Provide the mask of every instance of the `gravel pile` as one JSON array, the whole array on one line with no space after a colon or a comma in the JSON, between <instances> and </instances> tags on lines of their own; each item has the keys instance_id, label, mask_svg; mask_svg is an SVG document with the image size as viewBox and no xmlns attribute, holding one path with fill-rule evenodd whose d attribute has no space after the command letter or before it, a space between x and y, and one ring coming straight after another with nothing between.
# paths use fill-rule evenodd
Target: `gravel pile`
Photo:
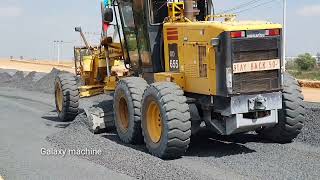
<instances>
[{"instance_id":1,"label":"gravel pile","mask_svg":"<svg viewBox=\"0 0 320 180\"><path fill-rule=\"evenodd\" d=\"M24 72L22 71L18 71L11 77L10 81L13 83L18 83L22 81L23 81L24 77Z\"/></svg>"},{"instance_id":2,"label":"gravel pile","mask_svg":"<svg viewBox=\"0 0 320 180\"><path fill-rule=\"evenodd\" d=\"M212 179L214 177L207 177L196 172L171 163L170 161L165 161L152 156L147 153L134 149L134 147L129 147L118 143L105 137L113 135L109 134L105 134L101 136L95 136L90 132L84 122L85 118L83 115L79 115L73 123L64 130L56 134L47 137L48 141L58 148L65 149L87 149L102 150L102 155L98 156L83 156L84 159L97 163L117 172L125 174L138 179L163 180L167 179L169 180L173 179L182 180ZM140 149L138 145L136 149Z\"/></svg>"},{"instance_id":3,"label":"gravel pile","mask_svg":"<svg viewBox=\"0 0 320 180\"><path fill-rule=\"evenodd\" d=\"M30 89L32 89L35 83L35 81L33 80L36 74L36 72L34 71L29 73L25 76L25 77L17 82L17 86L21 88Z\"/></svg>"},{"instance_id":4,"label":"gravel pile","mask_svg":"<svg viewBox=\"0 0 320 180\"><path fill-rule=\"evenodd\" d=\"M56 76L60 73L61 73L61 71L57 69L53 68L51 72L47 74L35 83L33 87L34 87L35 90L38 90L42 92L49 93L54 93L54 84Z\"/></svg>"},{"instance_id":5,"label":"gravel pile","mask_svg":"<svg viewBox=\"0 0 320 180\"><path fill-rule=\"evenodd\" d=\"M24 81L29 82L34 82L34 78L36 74L36 73L37 72L33 71L29 73L24 77Z\"/></svg>"},{"instance_id":6,"label":"gravel pile","mask_svg":"<svg viewBox=\"0 0 320 180\"><path fill-rule=\"evenodd\" d=\"M25 88L22 86L24 83L25 76L24 72L20 71L16 71L12 76L8 73L4 73L4 77L0 76L0 82L5 86L15 88Z\"/></svg>"},{"instance_id":7,"label":"gravel pile","mask_svg":"<svg viewBox=\"0 0 320 180\"><path fill-rule=\"evenodd\" d=\"M320 147L320 105L313 103L306 103L306 110L307 108L306 119L305 124L301 134L300 134L296 140L296 141L305 143L311 145L315 146Z\"/></svg>"},{"instance_id":8,"label":"gravel pile","mask_svg":"<svg viewBox=\"0 0 320 180\"><path fill-rule=\"evenodd\" d=\"M2 83L10 81L10 80L12 77L9 73L5 72L1 72L3 73L0 73L0 83Z\"/></svg>"},{"instance_id":9,"label":"gravel pile","mask_svg":"<svg viewBox=\"0 0 320 180\"><path fill-rule=\"evenodd\" d=\"M0 73L0 85L6 86L8 87L25 89L33 91L39 91L47 93L54 93L54 82L57 75L63 71L53 68L51 72L49 73L44 73L30 72L26 74L25 73L21 71L17 71L11 76L9 73L5 72Z\"/></svg>"},{"instance_id":10,"label":"gravel pile","mask_svg":"<svg viewBox=\"0 0 320 180\"><path fill-rule=\"evenodd\" d=\"M114 132L97 135L93 135L88 129L84 122L86 120L84 115L79 115L75 121L65 129L58 133L47 137L47 140L57 147L64 149L89 149L102 150L103 154L100 156L83 156L83 158L111 169L138 179L150 179L154 180L161 179L247 179L317 179L320 175L318 171L320 168L320 149L313 146L319 146L319 133L318 124L314 123L320 115L315 106L307 106L308 114L306 125L303 132L295 142L288 144L282 144L270 143L254 133L242 134L231 136L216 136L206 131L197 136L192 139L191 147L183 158L175 160L165 161L149 155L143 144L142 146L122 144ZM97 103L99 98L97 96L93 101Z\"/></svg>"},{"instance_id":11,"label":"gravel pile","mask_svg":"<svg viewBox=\"0 0 320 180\"><path fill-rule=\"evenodd\" d=\"M266 142L254 135L246 134L242 134L234 138L230 137L226 138L220 138L212 137L211 139L199 140L189 151L186 157L188 163L191 164L194 162L200 162L204 163L203 167L209 168L216 167L223 169L227 172L232 172L247 177L242 179L261 179L265 180L274 179L319 179L320 160L319 153L320 153L319 148L317 149L313 148L301 143L281 144ZM184 159L178 159L177 164L183 165ZM234 180L239 178L230 178Z\"/></svg>"}]
</instances>

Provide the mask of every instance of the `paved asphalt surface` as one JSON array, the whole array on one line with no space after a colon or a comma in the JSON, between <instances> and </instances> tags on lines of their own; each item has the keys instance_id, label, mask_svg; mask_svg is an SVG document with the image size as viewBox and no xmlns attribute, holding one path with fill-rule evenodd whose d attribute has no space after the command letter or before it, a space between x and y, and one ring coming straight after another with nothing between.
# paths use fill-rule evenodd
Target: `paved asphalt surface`
<instances>
[{"instance_id":1,"label":"paved asphalt surface","mask_svg":"<svg viewBox=\"0 0 320 180\"><path fill-rule=\"evenodd\" d=\"M59 155L46 156L41 154L41 148L50 149L52 148L51 144L45 140L46 136L61 130L69 124L56 122L56 114L51 112L54 108L51 95L44 94L36 92L28 92L14 89L0 88L0 175L7 179L83 179L111 179L113 180L132 179L128 176L117 173L102 166L78 157L75 155L67 155L63 157Z\"/></svg>"}]
</instances>

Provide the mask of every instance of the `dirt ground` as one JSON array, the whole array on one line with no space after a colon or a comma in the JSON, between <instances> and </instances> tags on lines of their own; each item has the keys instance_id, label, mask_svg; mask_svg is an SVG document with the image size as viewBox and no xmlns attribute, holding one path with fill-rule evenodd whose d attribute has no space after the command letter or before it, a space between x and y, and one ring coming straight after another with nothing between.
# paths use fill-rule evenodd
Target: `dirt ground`
<instances>
[{"instance_id":1,"label":"dirt ground","mask_svg":"<svg viewBox=\"0 0 320 180\"><path fill-rule=\"evenodd\" d=\"M310 102L320 102L320 89L318 88L302 88L303 93L305 98L305 101Z\"/></svg>"},{"instance_id":2,"label":"dirt ground","mask_svg":"<svg viewBox=\"0 0 320 180\"><path fill-rule=\"evenodd\" d=\"M74 70L72 62L62 62L59 64L54 62L44 61L16 61L4 60L0 60L0 68L3 69L15 69L21 71L32 71L48 73L54 68L65 71L72 72L73 74Z\"/></svg>"}]
</instances>

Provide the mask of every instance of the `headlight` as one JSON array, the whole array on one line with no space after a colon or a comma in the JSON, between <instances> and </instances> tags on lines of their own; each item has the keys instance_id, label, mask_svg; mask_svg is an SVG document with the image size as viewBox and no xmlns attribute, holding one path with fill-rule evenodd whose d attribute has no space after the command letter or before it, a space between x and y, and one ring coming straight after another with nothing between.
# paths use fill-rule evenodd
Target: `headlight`
<instances>
[{"instance_id":1,"label":"headlight","mask_svg":"<svg viewBox=\"0 0 320 180\"><path fill-rule=\"evenodd\" d=\"M228 92L231 93L232 93L233 80L232 77L232 69L230 68L226 68L226 85L228 89Z\"/></svg>"},{"instance_id":2,"label":"headlight","mask_svg":"<svg viewBox=\"0 0 320 180\"><path fill-rule=\"evenodd\" d=\"M220 39L218 38L214 38L212 39L211 40L211 44L214 48L215 47L219 46L220 42Z\"/></svg>"}]
</instances>

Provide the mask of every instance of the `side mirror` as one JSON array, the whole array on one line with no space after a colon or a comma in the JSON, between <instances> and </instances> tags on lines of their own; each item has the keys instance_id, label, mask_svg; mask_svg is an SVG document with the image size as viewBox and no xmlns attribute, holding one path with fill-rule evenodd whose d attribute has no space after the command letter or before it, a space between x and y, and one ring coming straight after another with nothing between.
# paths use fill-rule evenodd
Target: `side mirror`
<instances>
[{"instance_id":1,"label":"side mirror","mask_svg":"<svg viewBox=\"0 0 320 180\"><path fill-rule=\"evenodd\" d=\"M81 32L82 31L81 27L75 27L75 31L77 32Z\"/></svg>"},{"instance_id":2,"label":"side mirror","mask_svg":"<svg viewBox=\"0 0 320 180\"><path fill-rule=\"evenodd\" d=\"M112 8L106 8L104 11L103 18L104 16L104 21L108 23L111 23L113 20L113 12Z\"/></svg>"}]
</instances>

